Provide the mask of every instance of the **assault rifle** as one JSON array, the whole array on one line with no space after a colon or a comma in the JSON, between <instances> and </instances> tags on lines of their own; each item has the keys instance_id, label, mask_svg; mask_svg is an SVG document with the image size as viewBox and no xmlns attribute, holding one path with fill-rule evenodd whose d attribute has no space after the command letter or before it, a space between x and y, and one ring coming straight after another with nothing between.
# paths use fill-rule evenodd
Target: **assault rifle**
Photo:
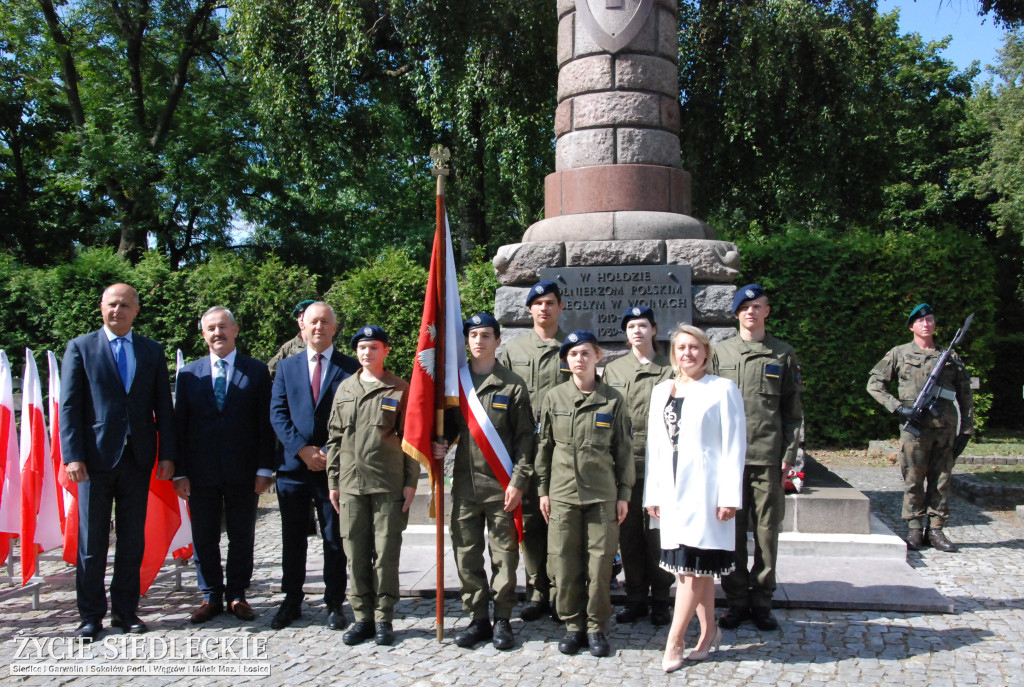
<instances>
[{"instance_id":1,"label":"assault rifle","mask_svg":"<svg viewBox=\"0 0 1024 687\"><path fill-rule=\"evenodd\" d=\"M959 344L966 333L974 317L972 312L966 319L963 325L956 333L949 346L941 355L932 369L911 410L912 414L902 428L916 437L920 436L921 432L914 424L915 419L923 417L925 411L929 412L935 417L940 417L940 412L937 406L937 402L942 396L943 390L938 381L939 377L955 346Z\"/></svg>"}]
</instances>

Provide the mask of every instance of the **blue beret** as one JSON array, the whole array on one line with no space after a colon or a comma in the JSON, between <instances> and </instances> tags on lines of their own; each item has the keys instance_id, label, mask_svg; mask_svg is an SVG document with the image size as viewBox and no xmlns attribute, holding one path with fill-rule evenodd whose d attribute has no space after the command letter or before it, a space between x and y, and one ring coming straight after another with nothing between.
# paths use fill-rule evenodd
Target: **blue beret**
<instances>
[{"instance_id":1,"label":"blue beret","mask_svg":"<svg viewBox=\"0 0 1024 687\"><path fill-rule=\"evenodd\" d=\"M292 317L297 318L304 313L308 306L317 301L310 299L299 302L294 308L292 312Z\"/></svg>"},{"instance_id":2,"label":"blue beret","mask_svg":"<svg viewBox=\"0 0 1024 687\"><path fill-rule=\"evenodd\" d=\"M549 294L554 294L559 301L561 301L561 292L559 287L554 281L541 281L534 285L530 290L527 296L526 302L526 306L529 307L534 299Z\"/></svg>"},{"instance_id":3,"label":"blue beret","mask_svg":"<svg viewBox=\"0 0 1024 687\"><path fill-rule=\"evenodd\" d=\"M627 325L630 320L637 319L647 319L652 325L656 325L653 310L647 306L634 306L626 309L623 314L621 322L621 328L624 332Z\"/></svg>"},{"instance_id":4,"label":"blue beret","mask_svg":"<svg viewBox=\"0 0 1024 687\"><path fill-rule=\"evenodd\" d=\"M578 345L586 343L590 343L596 346L598 345L598 341L596 337L592 332L585 330L578 330L569 334L561 345L559 351L560 358L565 359L570 349L574 348Z\"/></svg>"},{"instance_id":5,"label":"blue beret","mask_svg":"<svg viewBox=\"0 0 1024 687\"><path fill-rule=\"evenodd\" d=\"M375 325L368 325L359 329L351 339L350 344L353 350L357 349L357 345L360 341L369 340L380 341L386 345L390 342L386 331L380 327Z\"/></svg>"},{"instance_id":6,"label":"blue beret","mask_svg":"<svg viewBox=\"0 0 1024 687\"><path fill-rule=\"evenodd\" d=\"M490 313L479 313L464 321L463 332L464 336L468 336L469 331L479 328L485 327L489 327L493 329L496 336L500 336L500 326L497 320Z\"/></svg>"},{"instance_id":7,"label":"blue beret","mask_svg":"<svg viewBox=\"0 0 1024 687\"><path fill-rule=\"evenodd\" d=\"M926 303L921 303L912 309L907 319L907 327L911 326L915 320L928 315L934 314L934 311L930 305Z\"/></svg>"},{"instance_id":8,"label":"blue beret","mask_svg":"<svg viewBox=\"0 0 1024 687\"><path fill-rule=\"evenodd\" d=\"M743 302L761 297L766 295L764 289L759 285L755 283L744 286L737 290L734 296L732 306L732 313L735 314Z\"/></svg>"}]
</instances>

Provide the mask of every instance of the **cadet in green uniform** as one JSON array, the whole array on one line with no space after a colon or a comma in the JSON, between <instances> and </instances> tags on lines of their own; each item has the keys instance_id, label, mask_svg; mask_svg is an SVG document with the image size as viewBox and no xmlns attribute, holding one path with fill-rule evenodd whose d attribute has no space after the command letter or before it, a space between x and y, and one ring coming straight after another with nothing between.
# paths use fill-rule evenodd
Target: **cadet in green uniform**
<instances>
[{"instance_id":1,"label":"cadet in green uniform","mask_svg":"<svg viewBox=\"0 0 1024 687\"><path fill-rule=\"evenodd\" d=\"M533 331L507 342L498 358L501 363L526 382L533 411L538 414L546 392L569 379L569 371L559 354L559 348L565 339L565 334L559 327L558 320L563 308L560 289L554 281L542 281L532 286L525 300L533 321ZM551 586L547 571L547 552L548 530L546 522L540 513L536 479L530 481L522 502L524 535L523 554L526 573L526 602L520 617L527 621L536 620L553 608L554 600L549 598Z\"/></svg>"},{"instance_id":2,"label":"cadet in green uniform","mask_svg":"<svg viewBox=\"0 0 1024 687\"><path fill-rule=\"evenodd\" d=\"M350 600L356 621L343 636L344 643L352 646L372 637L378 645L389 645L395 640L392 624L395 603L399 597L399 557L402 541L420 472L419 465L402 451L401 436L409 384L383 368L389 350L387 333L376 325L359 329L350 342L362 369L342 382L336 391L330 417L326 467L330 499L339 514L339 523L350 571Z\"/></svg>"},{"instance_id":3,"label":"cadet in green uniform","mask_svg":"<svg viewBox=\"0 0 1024 687\"><path fill-rule=\"evenodd\" d=\"M509 619L516 602L516 573L519 561L519 536L514 516L533 473L536 434L528 390L524 381L497 361L496 354L500 341L500 326L492 315L480 312L464 322L464 331L471 357L466 370L460 370L460 375L469 377L475 394L467 407L447 411L445 424L447 439L457 441L452 483L451 535L459 577L464 610L471 615L472 623L455 636L457 646L468 647L492 638L495 648L511 649L515 643ZM500 440L500 445L490 444L500 464L491 466L473 435L488 430L491 437ZM484 568L485 524L492 576L490 585ZM443 461L449 445L434 443L434 457ZM494 625L492 630L488 610L492 583L494 590ZM467 422L466 412L474 419L475 427L472 431ZM472 415L474 407L485 416Z\"/></svg>"},{"instance_id":4,"label":"cadet in green uniform","mask_svg":"<svg viewBox=\"0 0 1024 687\"><path fill-rule=\"evenodd\" d=\"M588 646L592 656L609 656L610 648L604 633L611 614L610 587L612 564L618 544L618 527L626 516L635 478L629 431L629 411L624 397L599 379L595 370L601 355L595 335L588 331L571 332L559 350L572 372L572 379L546 393L541 409L541 426L536 463L541 512L548 523L548 569L554 584L557 612L566 624L566 632L558 647L563 654L575 654L581 646Z\"/></svg>"},{"instance_id":5,"label":"cadet in green uniform","mask_svg":"<svg viewBox=\"0 0 1024 687\"><path fill-rule=\"evenodd\" d=\"M714 346L713 373L736 383L742 393L747 420L747 446L743 479L743 508L736 514L736 570L721 579L729 608L719 619L720 627L732 629L749 617L760 630L777 630L779 624L771 613L772 599L776 586L776 570L779 533L785 507L783 481L796 459L802 416L800 396L802 381L798 362L793 347L766 333L765 322L770 309L763 287L751 283L735 292L732 309L739 322L739 335ZM747 525L753 515L755 551L753 565L747 568Z\"/></svg>"},{"instance_id":6,"label":"cadet in green uniform","mask_svg":"<svg viewBox=\"0 0 1024 687\"><path fill-rule=\"evenodd\" d=\"M276 372L276 367L281 360L306 350L307 346L304 333L304 322L303 317L306 308L315 302L314 300L304 300L296 305L292 312L292 317L296 319L299 332L294 338L282 345L274 356L267 363L272 380Z\"/></svg>"},{"instance_id":7,"label":"cadet in green uniform","mask_svg":"<svg viewBox=\"0 0 1024 687\"><path fill-rule=\"evenodd\" d=\"M672 376L670 360L654 348L657 327L652 309L646 306L627 308L623 315L621 326L631 347L630 352L605 366L603 381L622 394L627 401L631 422L632 447L636 477L627 515L620 528L620 546L627 598L627 606L615 616L619 623L631 623L647 615L649 594L652 602L651 621L653 625L665 625L671 621L669 593L674 580L673 575L660 567L661 546L659 529L650 527L649 515L642 506L644 492L645 456L647 444L647 424L651 392L656 384Z\"/></svg>"},{"instance_id":8,"label":"cadet in green uniform","mask_svg":"<svg viewBox=\"0 0 1024 687\"><path fill-rule=\"evenodd\" d=\"M913 550L922 549L926 537L934 548L947 552L954 552L957 547L944 535L943 526L949 517L949 500L951 493L951 474L956 460L974 432L974 408L969 376L955 350L947 361L938 380L942 390L936 406L937 414L926 412L915 415L913 405L941 354L934 342L935 319L932 307L922 302L911 311L907 323L913 335L913 342L894 347L872 368L867 387L868 393L903 422L909 421L920 430L920 437L901 430L900 466L905 483L902 517L908 521L908 547ZM886 389L893 379L898 379L898 399ZM929 520L927 536L923 529L926 516ZM959 405L960 429L957 433Z\"/></svg>"}]
</instances>

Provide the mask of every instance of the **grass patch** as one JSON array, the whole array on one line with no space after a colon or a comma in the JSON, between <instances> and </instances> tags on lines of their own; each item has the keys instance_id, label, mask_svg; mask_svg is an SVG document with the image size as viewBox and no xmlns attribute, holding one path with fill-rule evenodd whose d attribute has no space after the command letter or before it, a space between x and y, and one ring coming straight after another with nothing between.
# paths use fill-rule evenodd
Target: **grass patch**
<instances>
[{"instance_id":1,"label":"grass patch","mask_svg":"<svg viewBox=\"0 0 1024 687\"><path fill-rule=\"evenodd\" d=\"M1009 466L989 465L957 465L955 469L959 472L969 472L986 481L1000 484L1024 486L1024 466L1018 465Z\"/></svg>"},{"instance_id":2,"label":"grass patch","mask_svg":"<svg viewBox=\"0 0 1024 687\"><path fill-rule=\"evenodd\" d=\"M1001 430L992 432L986 432L984 436L969 443L965 450L966 454L984 456L988 455L1011 456L1024 456L1024 431L1014 430Z\"/></svg>"}]
</instances>

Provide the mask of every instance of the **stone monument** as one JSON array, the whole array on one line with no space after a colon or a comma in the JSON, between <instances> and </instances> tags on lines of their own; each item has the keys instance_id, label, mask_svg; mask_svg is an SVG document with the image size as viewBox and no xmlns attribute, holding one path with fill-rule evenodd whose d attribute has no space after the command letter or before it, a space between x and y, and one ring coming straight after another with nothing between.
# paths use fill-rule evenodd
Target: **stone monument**
<instances>
[{"instance_id":1,"label":"stone monument","mask_svg":"<svg viewBox=\"0 0 1024 687\"><path fill-rule=\"evenodd\" d=\"M713 228L691 215L690 175L680 165L677 38L677 4L671 0L557 0L559 70L555 118L556 169L545 178L545 218L529 227L520 243L500 247L493 261L500 284L494 308L507 340L532 324L525 302L527 288L541 278L555 279L586 297L576 301L575 323L587 321L582 311L592 310L591 328L604 343L623 343L617 319L626 306L644 304L705 328L714 341L736 332L730 310L740 257L735 244L717 240ZM580 285L592 272L604 279L606 286ZM659 317L663 337L675 323ZM606 288L617 281L634 284L625 288Z\"/></svg>"}]
</instances>

